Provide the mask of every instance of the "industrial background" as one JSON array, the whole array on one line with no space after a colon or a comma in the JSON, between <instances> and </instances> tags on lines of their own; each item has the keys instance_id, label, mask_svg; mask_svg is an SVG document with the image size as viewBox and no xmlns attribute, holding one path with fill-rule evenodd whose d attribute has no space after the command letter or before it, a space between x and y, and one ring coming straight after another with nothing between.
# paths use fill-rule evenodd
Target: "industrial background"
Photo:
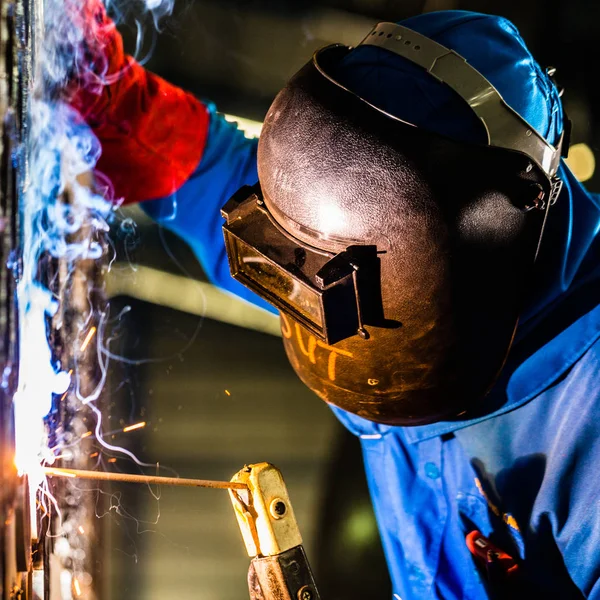
<instances>
[{"instance_id":1,"label":"industrial background","mask_svg":"<svg viewBox=\"0 0 600 600\"><path fill-rule=\"evenodd\" d=\"M358 442L342 429L328 409L302 386L287 363L273 318L211 289L191 252L177 238L153 225L138 208L127 209L112 233L119 255L108 281L112 320L110 351L126 360L113 360L108 384L109 418L115 430L140 421L147 425L115 439L150 463L157 462L184 477L227 478L247 463L266 460L275 463L284 474L323 598L329 600L380 599L392 597L366 486ZM226 0L176 0L174 15L165 21L158 35L147 22L138 55L152 71L206 99L214 101L222 112L235 116L251 135L254 125L243 120L260 122L275 94L316 48L332 42L356 44L376 21L395 21L427 10L466 9L500 14L514 21L540 63L557 67L557 80L566 88L565 105L573 123L574 167L592 190L600 189L594 158L598 145L599 88L597 84L599 3L589 0ZM105 576L103 597L119 600L164 599L239 600L247 598L246 573L248 561L226 492L215 490L162 489L158 500L154 488L115 485L98 493L98 513L106 528L102 569ZM133 12L124 14L121 29L133 53L138 31ZM116 455L112 469L132 470L126 461Z\"/></svg>"}]
</instances>

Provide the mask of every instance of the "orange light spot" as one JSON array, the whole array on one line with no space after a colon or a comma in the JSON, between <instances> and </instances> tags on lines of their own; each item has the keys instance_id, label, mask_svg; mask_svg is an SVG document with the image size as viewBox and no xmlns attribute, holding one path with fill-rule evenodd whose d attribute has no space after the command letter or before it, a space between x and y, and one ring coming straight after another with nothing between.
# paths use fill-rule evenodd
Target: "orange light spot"
<instances>
[{"instance_id":1,"label":"orange light spot","mask_svg":"<svg viewBox=\"0 0 600 600\"><path fill-rule=\"evenodd\" d=\"M111 458L107 460L109 461L107 462L112 463L114 463L118 460L115 458Z\"/></svg>"},{"instance_id":2,"label":"orange light spot","mask_svg":"<svg viewBox=\"0 0 600 600\"><path fill-rule=\"evenodd\" d=\"M89 455L90 458L94 458L98 456L99 454L99 452L95 452Z\"/></svg>"},{"instance_id":3,"label":"orange light spot","mask_svg":"<svg viewBox=\"0 0 600 600\"><path fill-rule=\"evenodd\" d=\"M75 578L73 581L75 591L77 596L81 596L82 592L81 593L81 588L78 580Z\"/></svg>"},{"instance_id":4,"label":"orange light spot","mask_svg":"<svg viewBox=\"0 0 600 600\"><path fill-rule=\"evenodd\" d=\"M80 351L84 352L92 339L96 333L97 329L94 325L89 331L81 346Z\"/></svg>"},{"instance_id":5,"label":"orange light spot","mask_svg":"<svg viewBox=\"0 0 600 600\"><path fill-rule=\"evenodd\" d=\"M80 525L78 528L78 531L82 534L86 533L85 532L83 526Z\"/></svg>"},{"instance_id":6,"label":"orange light spot","mask_svg":"<svg viewBox=\"0 0 600 600\"><path fill-rule=\"evenodd\" d=\"M516 520L512 515L505 513L503 517L504 522L508 524L510 527L520 533L520 529Z\"/></svg>"},{"instance_id":7,"label":"orange light spot","mask_svg":"<svg viewBox=\"0 0 600 600\"><path fill-rule=\"evenodd\" d=\"M145 427L146 426L146 422L139 422L139 423L129 426L125 427L122 432L128 432Z\"/></svg>"},{"instance_id":8,"label":"orange light spot","mask_svg":"<svg viewBox=\"0 0 600 600\"><path fill-rule=\"evenodd\" d=\"M229 390L226 389L224 390L226 395L229 396L231 396L231 392L230 394Z\"/></svg>"},{"instance_id":9,"label":"orange light spot","mask_svg":"<svg viewBox=\"0 0 600 600\"><path fill-rule=\"evenodd\" d=\"M82 433L81 439L86 438L92 435L92 432L90 431L88 431L83 434Z\"/></svg>"}]
</instances>

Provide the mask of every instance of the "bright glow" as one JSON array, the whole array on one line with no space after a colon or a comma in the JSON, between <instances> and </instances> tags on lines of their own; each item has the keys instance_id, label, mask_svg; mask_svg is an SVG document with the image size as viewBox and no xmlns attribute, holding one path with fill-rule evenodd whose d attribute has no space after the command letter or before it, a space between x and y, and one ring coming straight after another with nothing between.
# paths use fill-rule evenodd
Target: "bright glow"
<instances>
[{"instance_id":1,"label":"bright glow","mask_svg":"<svg viewBox=\"0 0 600 600\"><path fill-rule=\"evenodd\" d=\"M575 176L580 182L585 182L593 177L595 170L596 162L594 154L590 147L584 143L579 143L569 147L569 155L566 161L567 164Z\"/></svg>"},{"instance_id":2,"label":"bright glow","mask_svg":"<svg viewBox=\"0 0 600 600\"><path fill-rule=\"evenodd\" d=\"M100 145L91 131L57 93L76 73L79 81L91 91L100 94L108 80L102 69L108 62L87 63L91 58L87 49L94 48L101 54L105 43L105 33L99 24L89 19L95 0L41 0L35 16L43 21L34 54L37 60L28 109L29 130L25 152L28 179L23 182L20 208L23 222L22 269L17 288L19 319L19 383L14 397L16 450L15 462L20 473L28 473L33 490L42 481L40 463L54 461L54 454L48 447L43 419L51 411L53 394L62 394L64 399L69 388L78 394L78 386L53 358L48 343L48 323L57 310L56 301L43 282L45 278L39 267L46 255L61 260L67 267L80 260L101 258L104 252L97 235L108 231L107 219L111 217L113 206L101 194L110 195L110 184L100 177L98 188L101 193L95 193L92 173L100 154ZM174 0L146 0L146 8L156 20L172 11ZM92 326L80 349L84 352L98 331ZM89 397L80 399L85 403L92 402L100 392L99 388ZM99 365L104 373L107 366Z\"/></svg>"},{"instance_id":3,"label":"bright glow","mask_svg":"<svg viewBox=\"0 0 600 600\"><path fill-rule=\"evenodd\" d=\"M224 117L228 122L237 123L239 129L243 131L247 138L251 139L260 137L263 125L262 122L252 120L228 114L223 114Z\"/></svg>"},{"instance_id":4,"label":"bright glow","mask_svg":"<svg viewBox=\"0 0 600 600\"><path fill-rule=\"evenodd\" d=\"M96 414L96 438L100 444L113 448L101 439L101 415L93 403L101 391L106 373L104 358L99 352L99 367L102 377L96 389L84 398L70 365L61 365L48 346L48 329L58 308L56 299L47 287L50 274L45 271L50 261L60 263L61 283L66 286L70 272L79 261L102 259L105 249L100 241L109 229L107 221L113 214L113 204L103 195L111 196L110 185L98 173L96 178L92 175L100 153L100 145L91 131L69 105L61 100L61 90L76 77L90 91L101 93L106 81L101 54L105 43L100 23L90 17L97 0L41 0L34 5L35 46L29 49L36 60L32 70L34 77L29 90L26 120L28 128L25 143L14 155L19 169L20 254L11 266L18 273L17 292L19 320L19 361L18 386L13 398L15 421L15 463L20 474L28 474L32 495L40 488L47 493L38 510L45 510L44 503L52 504L63 529L56 538L53 552L48 560L60 563L54 572L60 572L60 590L52 590L66 600L82 593L80 583L72 574L76 572L86 586L85 553L74 555L69 538L78 530L69 523L63 522L59 504L48 494L41 465L53 463L57 455L67 459L84 450L58 432L46 426L44 420L53 408L53 400L86 403ZM173 0L148 0L148 8L156 19L172 11ZM80 349L84 352L95 336L101 342L101 331L91 326ZM103 315L83 315L92 323L103 324ZM73 506L67 519L76 514L77 508ZM92 62L93 50L99 54ZM33 496L32 507L38 507Z\"/></svg>"},{"instance_id":5,"label":"bright glow","mask_svg":"<svg viewBox=\"0 0 600 600\"><path fill-rule=\"evenodd\" d=\"M49 458L51 454L45 444L45 436L43 418L51 409L52 394L63 394L71 382L68 374L52 368L50 350L47 343L45 318L52 315L56 309L50 294L30 278L25 275L18 285L21 352L19 368L19 384L13 400L14 404L16 449L15 463L20 474L27 473L30 477L30 483L34 489L41 480L40 461Z\"/></svg>"},{"instance_id":6,"label":"bright glow","mask_svg":"<svg viewBox=\"0 0 600 600\"><path fill-rule=\"evenodd\" d=\"M87 349L87 347L92 339L96 333L97 329L94 325L88 333L81 346L80 351L83 352Z\"/></svg>"},{"instance_id":7,"label":"bright glow","mask_svg":"<svg viewBox=\"0 0 600 600\"><path fill-rule=\"evenodd\" d=\"M193 314L277 336L281 335L278 317L266 311L217 288L211 284L143 266L137 266L133 277L130 271L117 263L114 269L107 274L106 287L108 298L123 295Z\"/></svg>"},{"instance_id":8,"label":"bright glow","mask_svg":"<svg viewBox=\"0 0 600 600\"><path fill-rule=\"evenodd\" d=\"M23 196L23 274L18 284L20 357L18 387L14 398L15 410L16 463L20 473L28 473L33 489L43 480L39 466L41 461L53 462L53 453L47 448L43 419L51 411L53 394L65 394L71 382L71 373L64 372L52 359L47 340L47 322L55 313L58 307L50 291L39 282L39 264L45 254L69 262L87 258L96 259L102 257L102 246L91 238L95 230L107 230L106 219L113 208L109 203L79 183L79 177L90 170L98 157L98 146L91 132L79 122L71 108L65 105L49 103L37 98L31 101L31 140L28 154L31 179ZM80 230L84 222L89 222L90 238L87 242L68 243L69 237ZM72 200L67 205L62 197L68 192Z\"/></svg>"},{"instance_id":9,"label":"bright glow","mask_svg":"<svg viewBox=\"0 0 600 600\"><path fill-rule=\"evenodd\" d=\"M340 231L345 220L344 214L340 207L327 201L326 199L322 199L318 204L319 220L319 229L325 237L330 235L335 231Z\"/></svg>"},{"instance_id":10,"label":"bright glow","mask_svg":"<svg viewBox=\"0 0 600 600\"><path fill-rule=\"evenodd\" d=\"M71 439L68 425L55 431L43 421L57 402L69 402L69 411L86 404L95 414L94 437L100 445L115 452L121 451L140 464L131 453L108 444L101 438L102 416L94 403L101 391L106 373L106 357L98 351L98 369L102 376L95 390L84 396L76 377L78 367L59 363L49 347L48 329L55 314L59 306L46 283L53 274L45 271L49 262L60 262L61 284L67 285L74 265L83 260L95 261L103 258L105 250L101 241L109 229L107 221L113 216L110 183L93 171L100 154L100 144L78 114L68 105L65 88L72 88L78 83L90 92L100 94L111 78L106 75L107 62L102 55L107 40L102 22L92 17L99 0L42 0L34 3L34 47L29 49L36 62L31 70L34 78L28 91L26 144L14 153L19 170L20 254L11 266L18 274L17 293L19 317L19 362L18 385L14 398L16 452L15 463L19 472L28 475L32 493L40 487L46 494L37 510L46 510L44 503L52 504L60 527L49 559L52 573L60 573L59 588L52 590L52 595L68 600L75 594L78 598L89 584L89 575L86 571L86 555L81 548L73 552L73 536L84 531L77 518L77 504L62 514L58 502L47 493L41 464L52 464L58 455L66 460L87 450ZM105 315L84 315L89 328L80 349L83 353L95 337L100 348ZM171 12L174 0L145 0L146 7L156 21ZM35 587L43 596L43 582L35 576ZM27 63L18 66L20 71L27 72Z\"/></svg>"},{"instance_id":11,"label":"bright glow","mask_svg":"<svg viewBox=\"0 0 600 600\"><path fill-rule=\"evenodd\" d=\"M122 430L124 433L142 428L146 426L146 422L142 422L126 427Z\"/></svg>"}]
</instances>

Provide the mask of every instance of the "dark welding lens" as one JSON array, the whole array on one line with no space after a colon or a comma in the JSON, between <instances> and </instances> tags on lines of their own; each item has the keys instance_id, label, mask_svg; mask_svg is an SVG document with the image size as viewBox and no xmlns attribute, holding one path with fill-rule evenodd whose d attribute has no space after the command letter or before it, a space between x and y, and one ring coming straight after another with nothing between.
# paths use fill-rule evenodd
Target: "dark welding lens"
<instances>
[{"instance_id":1,"label":"dark welding lens","mask_svg":"<svg viewBox=\"0 0 600 600\"><path fill-rule=\"evenodd\" d=\"M260 289L259 295L268 300L279 308L288 312L296 311L321 331L323 327L323 319L321 301L318 293L309 286L241 240L232 236L230 244L235 254L234 261L237 267L237 278L244 282L249 282Z\"/></svg>"},{"instance_id":2,"label":"dark welding lens","mask_svg":"<svg viewBox=\"0 0 600 600\"><path fill-rule=\"evenodd\" d=\"M246 187L237 192L221 211L227 221L223 228L230 267L232 276L277 308L299 322L318 337L329 344L356 334L361 324L356 273L357 267L351 253L345 252L336 255L307 246L280 229L275 223L264 205L257 188Z\"/></svg>"}]
</instances>

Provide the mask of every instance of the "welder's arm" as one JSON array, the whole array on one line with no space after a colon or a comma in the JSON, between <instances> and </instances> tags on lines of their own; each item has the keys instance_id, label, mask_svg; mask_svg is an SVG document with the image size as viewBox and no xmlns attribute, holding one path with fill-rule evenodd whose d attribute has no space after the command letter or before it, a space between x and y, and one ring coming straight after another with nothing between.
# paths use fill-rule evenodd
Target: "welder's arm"
<instances>
[{"instance_id":1,"label":"welder's arm","mask_svg":"<svg viewBox=\"0 0 600 600\"><path fill-rule=\"evenodd\" d=\"M200 261L209 279L218 286L254 304L273 312L278 311L231 277L222 232L223 221L219 210L239 188L247 184L255 184L258 180L256 161L257 140L250 140L233 124L228 122L209 105L209 128L206 147L198 165L186 182L174 193L162 199L142 203L142 207L149 216L181 237L189 244Z\"/></svg>"},{"instance_id":2,"label":"welder's arm","mask_svg":"<svg viewBox=\"0 0 600 600\"><path fill-rule=\"evenodd\" d=\"M101 142L102 153L97 166L98 171L108 177L114 187L114 201L129 203L166 196L179 188L189 177L200 161L206 143L209 119L207 107L191 95L146 70L131 57L125 54L122 39L113 21L108 17L101 1L89 0L82 9L86 25L86 38L83 48L85 68L73 75L69 88L70 93L69 102L84 118Z\"/></svg>"},{"instance_id":3,"label":"welder's arm","mask_svg":"<svg viewBox=\"0 0 600 600\"><path fill-rule=\"evenodd\" d=\"M239 187L257 182L256 157L257 142L245 138L243 133L216 113L214 106L202 103L198 99L146 70L124 52L122 39L113 22L107 16L102 3L91 0L88 30L92 31L88 50L94 69L75 78L70 102L83 116L101 142L103 151L96 169L108 178L114 187L114 199L126 203L143 202L142 206L151 217L179 235L189 243L200 260L211 281L223 288L270 311L275 309L230 277L223 237L220 209Z\"/></svg>"}]
</instances>

